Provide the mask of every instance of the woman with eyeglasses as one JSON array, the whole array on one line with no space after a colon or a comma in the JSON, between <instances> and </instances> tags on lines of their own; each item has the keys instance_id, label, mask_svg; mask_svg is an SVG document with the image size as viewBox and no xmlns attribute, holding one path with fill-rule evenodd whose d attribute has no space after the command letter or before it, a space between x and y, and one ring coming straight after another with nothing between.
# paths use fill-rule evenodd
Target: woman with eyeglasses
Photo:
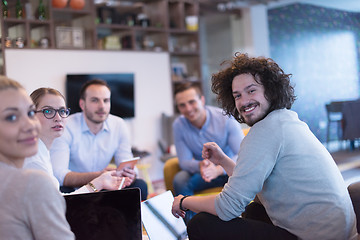
<instances>
[{"instance_id":1,"label":"woman with eyeglasses","mask_svg":"<svg viewBox=\"0 0 360 240\"><path fill-rule=\"evenodd\" d=\"M37 153L38 149L38 139L40 132L40 123L35 114L35 106L23 87L16 81L4 77L0 77L0 183L0 231L1 239L16 239L43 240L47 239L60 240L71 240L75 238L65 217L65 200L54 187L48 175L38 170L22 169L24 159Z\"/></svg>"},{"instance_id":2,"label":"woman with eyeglasses","mask_svg":"<svg viewBox=\"0 0 360 240\"><path fill-rule=\"evenodd\" d=\"M57 90L50 88L40 88L33 92L30 96L34 103L36 108L35 112L42 126L39 136L39 147L38 152L35 156L25 159L24 168L40 169L48 173L52 178L55 185L59 190L59 183L53 174L52 163L51 165L49 150L55 138L60 137L63 133L66 122L66 118L70 115L70 110L66 106L64 96ZM101 175L93 180L88 184L80 188L72 193L81 193L92 192L104 189L111 190L117 190L123 178L116 175L116 170L105 172ZM124 187L131 183L128 179L123 186Z\"/></svg>"}]
</instances>

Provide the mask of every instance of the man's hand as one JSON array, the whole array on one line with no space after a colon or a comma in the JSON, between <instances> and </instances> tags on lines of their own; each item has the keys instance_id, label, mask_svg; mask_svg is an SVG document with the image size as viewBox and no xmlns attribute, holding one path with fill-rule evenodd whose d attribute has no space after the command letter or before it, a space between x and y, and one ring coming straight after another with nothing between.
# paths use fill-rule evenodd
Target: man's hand
<instances>
[{"instance_id":1,"label":"man's hand","mask_svg":"<svg viewBox=\"0 0 360 240\"><path fill-rule=\"evenodd\" d=\"M218 166L206 159L202 161L200 163L200 172L202 177L206 182L210 182L214 179L223 174L223 168L220 166Z\"/></svg>"},{"instance_id":2,"label":"man's hand","mask_svg":"<svg viewBox=\"0 0 360 240\"><path fill-rule=\"evenodd\" d=\"M179 196L175 197L173 202L172 209L172 214L177 218L181 217L184 218L186 213L180 209L180 201L183 196L184 195L177 195Z\"/></svg>"},{"instance_id":3,"label":"man's hand","mask_svg":"<svg viewBox=\"0 0 360 240\"><path fill-rule=\"evenodd\" d=\"M220 166L217 166L219 171L221 166L224 171L225 169L227 176L231 176L235 167L235 162L227 156L217 144L213 142L208 142L203 145L202 156L205 160L209 160L210 161L214 164Z\"/></svg>"},{"instance_id":4,"label":"man's hand","mask_svg":"<svg viewBox=\"0 0 360 240\"><path fill-rule=\"evenodd\" d=\"M117 190L119 187L122 177L121 177L117 175L115 170L111 170L113 171L107 171L103 172L100 176L96 178L91 181L98 190L106 189L107 190Z\"/></svg>"},{"instance_id":5,"label":"man's hand","mask_svg":"<svg viewBox=\"0 0 360 240\"><path fill-rule=\"evenodd\" d=\"M117 175L120 176L129 178L131 182L130 183L129 185L135 181L136 177L136 173L134 169L130 168L128 168L126 167L119 171L117 171Z\"/></svg>"},{"instance_id":6,"label":"man's hand","mask_svg":"<svg viewBox=\"0 0 360 240\"><path fill-rule=\"evenodd\" d=\"M216 165L221 165L221 161L228 156L226 156L226 155L218 145L214 142L208 142L203 145L202 155L203 159L206 159L210 161Z\"/></svg>"},{"instance_id":7,"label":"man's hand","mask_svg":"<svg viewBox=\"0 0 360 240\"><path fill-rule=\"evenodd\" d=\"M129 186L131 185L132 181L130 178L126 177L121 177L122 180L121 180L119 188L118 188L119 190Z\"/></svg>"}]
</instances>

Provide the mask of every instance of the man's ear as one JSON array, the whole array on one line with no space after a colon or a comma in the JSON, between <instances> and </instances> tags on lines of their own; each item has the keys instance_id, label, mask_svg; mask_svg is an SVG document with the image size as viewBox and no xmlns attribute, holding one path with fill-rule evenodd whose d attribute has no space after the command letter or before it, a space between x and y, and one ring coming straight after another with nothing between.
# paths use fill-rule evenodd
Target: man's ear
<instances>
[{"instance_id":1,"label":"man's ear","mask_svg":"<svg viewBox=\"0 0 360 240\"><path fill-rule=\"evenodd\" d=\"M202 105L205 106L205 97L202 95L200 99L201 99Z\"/></svg>"},{"instance_id":2,"label":"man's ear","mask_svg":"<svg viewBox=\"0 0 360 240\"><path fill-rule=\"evenodd\" d=\"M83 99L79 99L79 105L82 111L84 111L85 101Z\"/></svg>"}]
</instances>

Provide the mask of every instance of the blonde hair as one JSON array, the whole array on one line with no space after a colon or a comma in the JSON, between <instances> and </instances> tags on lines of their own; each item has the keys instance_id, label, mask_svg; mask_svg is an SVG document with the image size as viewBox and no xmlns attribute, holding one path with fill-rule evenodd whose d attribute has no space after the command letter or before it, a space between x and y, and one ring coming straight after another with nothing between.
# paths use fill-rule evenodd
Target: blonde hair
<instances>
[{"instance_id":1,"label":"blonde hair","mask_svg":"<svg viewBox=\"0 0 360 240\"><path fill-rule=\"evenodd\" d=\"M15 89L24 89L24 87L18 82L5 76L1 76L0 74L0 91L6 90L10 88Z\"/></svg>"},{"instance_id":2,"label":"blonde hair","mask_svg":"<svg viewBox=\"0 0 360 240\"><path fill-rule=\"evenodd\" d=\"M65 102L65 98L58 90L51 88L39 88L35 90L29 95L37 108L41 100L44 95L49 94L62 97L64 100Z\"/></svg>"}]
</instances>

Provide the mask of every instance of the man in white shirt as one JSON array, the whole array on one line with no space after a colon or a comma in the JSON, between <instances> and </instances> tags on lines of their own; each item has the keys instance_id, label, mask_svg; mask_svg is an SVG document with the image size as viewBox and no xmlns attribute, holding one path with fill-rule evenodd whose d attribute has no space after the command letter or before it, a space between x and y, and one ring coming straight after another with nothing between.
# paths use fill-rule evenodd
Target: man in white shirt
<instances>
[{"instance_id":1,"label":"man in white shirt","mask_svg":"<svg viewBox=\"0 0 360 240\"><path fill-rule=\"evenodd\" d=\"M59 181L61 186L73 188L79 187L89 182L100 175L104 171L113 169L108 166L113 157L116 165L125 160L133 157L131 150L130 137L127 127L123 119L110 114L110 100L111 92L109 87L104 80L95 79L85 83L80 92L80 100L79 102L82 112L73 114L69 116L66 128L63 136L55 140L50 151L54 174ZM133 183L128 187L140 187L142 200L145 200L147 196L147 186L145 181L136 178L136 173L134 169L126 168L121 171L122 176L130 178ZM67 191L63 188L61 189Z\"/></svg>"}]
</instances>

